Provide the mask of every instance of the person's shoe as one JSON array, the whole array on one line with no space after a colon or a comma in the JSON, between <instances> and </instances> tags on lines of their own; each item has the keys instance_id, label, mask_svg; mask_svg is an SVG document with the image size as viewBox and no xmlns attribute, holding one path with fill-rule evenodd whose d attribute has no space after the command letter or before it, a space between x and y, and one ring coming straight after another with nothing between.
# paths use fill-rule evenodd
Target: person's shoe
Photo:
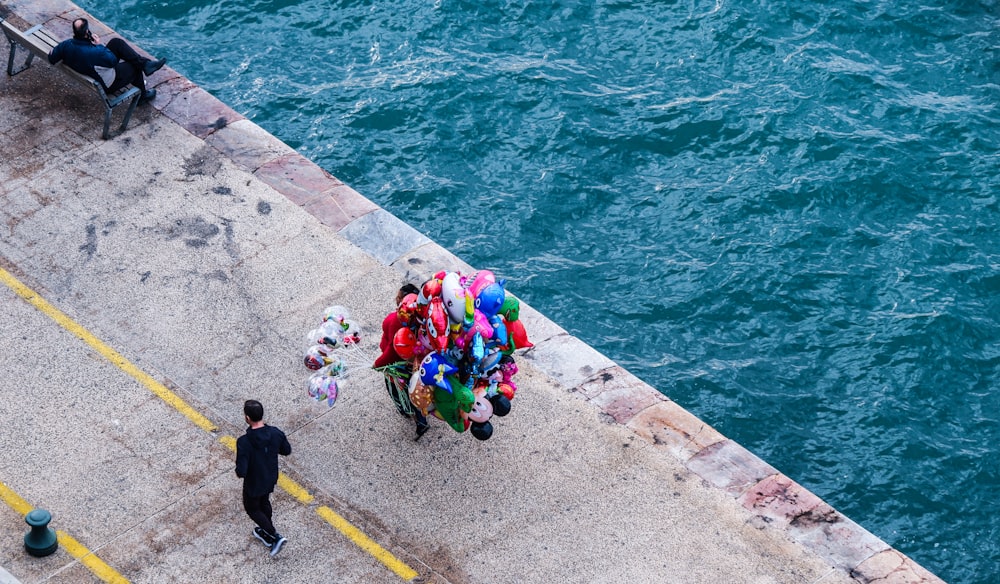
<instances>
[{"instance_id":1,"label":"person's shoe","mask_svg":"<svg viewBox=\"0 0 1000 584\"><path fill-rule=\"evenodd\" d=\"M166 63L166 59L164 57L163 59L147 61L143 66L143 71L146 76L150 76L163 67Z\"/></svg>"},{"instance_id":2,"label":"person's shoe","mask_svg":"<svg viewBox=\"0 0 1000 584\"><path fill-rule=\"evenodd\" d=\"M279 534L276 534L274 543L270 545L271 549L270 554L273 558L281 549L286 542L286 538L285 538Z\"/></svg>"},{"instance_id":3,"label":"person's shoe","mask_svg":"<svg viewBox=\"0 0 1000 584\"><path fill-rule=\"evenodd\" d=\"M145 103L151 101L155 98L156 94L156 89L149 89L144 92L140 98L140 103Z\"/></svg>"},{"instance_id":4,"label":"person's shoe","mask_svg":"<svg viewBox=\"0 0 1000 584\"><path fill-rule=\"evenodd\" d=\"M259 527L255 527L253 531L254 537L261 541L266 547L271 548L272 544L272 539L268 535L263 529Z\"/></svg>"}]
</instances>

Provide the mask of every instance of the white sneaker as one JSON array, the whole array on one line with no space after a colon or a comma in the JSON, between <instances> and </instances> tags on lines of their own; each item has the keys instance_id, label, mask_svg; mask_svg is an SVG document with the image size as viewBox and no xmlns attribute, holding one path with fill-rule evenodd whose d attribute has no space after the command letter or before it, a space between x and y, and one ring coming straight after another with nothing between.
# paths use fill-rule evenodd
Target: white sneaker
<instances>
[{"instance_id":1,"label":"white sneaker","mask_svg":"<svg viewBox=\"0 0 1000 584\"><path fill-rule=\"evenodd\" d=\"M281 549L286 542L286 538L285 538L279 534L276 534L276 539L273 544L270 545L271 549L270 554L273 558Z\"/></svg>"}]
</instances>

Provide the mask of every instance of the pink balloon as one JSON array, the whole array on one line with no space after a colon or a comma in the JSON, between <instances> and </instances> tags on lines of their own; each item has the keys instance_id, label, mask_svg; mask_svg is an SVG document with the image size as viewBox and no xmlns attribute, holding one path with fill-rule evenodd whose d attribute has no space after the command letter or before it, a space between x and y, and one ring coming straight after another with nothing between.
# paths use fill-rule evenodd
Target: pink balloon
<instances>
[{"instance_id":1,"label":"pink balloon","mask_svg":"<svg viewBox=\"0 0 1000 584\"><path fill-rule=\"evenodd\" d=\"M480 292L489 285L496 282L495 274L488 270L480 270L475 275L469 288L469 290L474 297L478 297Z\"/></svg>"}]
</instances>

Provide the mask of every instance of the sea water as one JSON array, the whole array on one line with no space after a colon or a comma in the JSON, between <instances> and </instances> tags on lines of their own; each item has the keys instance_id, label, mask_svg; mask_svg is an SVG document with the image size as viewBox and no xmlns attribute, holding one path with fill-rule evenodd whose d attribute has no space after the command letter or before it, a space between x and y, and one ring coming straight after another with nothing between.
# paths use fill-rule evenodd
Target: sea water
<instances>
[{"instance_id":1,"label":"sea water","mask_svg":"<svg viewBox=\"0 0 1000 584\"><path fill-rule=\"evenodd\" d=\"M339 178L476 267L493 269L519 297L952 584L997 582L1000 577L1000 396L1000 105L1000 6L996 0L776 2L678 0L549 2L515 1L125 0L109 3L81 0L86 9Z\"/></svg>"}]
</instances>

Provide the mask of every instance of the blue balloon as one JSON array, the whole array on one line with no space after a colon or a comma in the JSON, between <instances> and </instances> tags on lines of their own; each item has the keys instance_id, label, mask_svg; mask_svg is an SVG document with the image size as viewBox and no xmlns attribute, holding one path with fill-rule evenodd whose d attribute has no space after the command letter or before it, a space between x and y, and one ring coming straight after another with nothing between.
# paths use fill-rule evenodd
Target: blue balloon
<instances>
[{"instance_id":1,"label":"blue balloon","mask_svg":"<svg viewBox=\"0 0 1000 584\"><path fill-rule=\"evenodd\" d=\"M479 362L485 355L485 344L482 336L480 333L476 332L473 337L471 345L470 355L474 363L475 362Z\"/></svg>"},{"instance_id":2,"label":"blue balloon","mask_svg":"<svg viewBox=\"0 0 1000 584\"><path fill-rule=\"evenodd\" d=\"M481 290L475 301L475 308L479 310L484 314L490 317L495 316L499 311L505 300L505 292L502 283L492 283Z\"/></svg>"},{"instance_id":3,"label":"blue balloon","mask_svg":"<svg viewBox=\"0 0 1000 584\"><path fill-rule=\"evenodd\" d=\"M500 344L506 344L508 339L508 333L506 325L503 320L503 318L498 315L489 316L489 324L494 328L494 333L492 340L496 341Z\"/></svg>"},{"instance_id":4,"label":"blue balloon","mask_svg":"<svg viewBox=\"0 0 1000 584\"><path fill-rule=\"evenodd\" d=\"M427 355L422 362L419 373L421 382L426 385L439 387L449 392L453 392L451 386L446 376L452 375L458 372L458 368L447 360L442 354L434 352Z\"/></svg>"}]
</instances>

